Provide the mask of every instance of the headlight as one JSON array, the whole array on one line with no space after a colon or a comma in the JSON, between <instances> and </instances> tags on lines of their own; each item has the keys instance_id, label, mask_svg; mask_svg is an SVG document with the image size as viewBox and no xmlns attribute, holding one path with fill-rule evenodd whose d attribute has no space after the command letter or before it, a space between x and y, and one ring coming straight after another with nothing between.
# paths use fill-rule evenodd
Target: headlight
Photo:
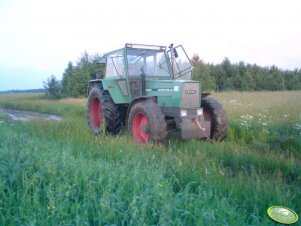
<instances>
[{"instance_id":1,"label":"headlight","mask_svg":"<svg viewBox=\"0 0 301 226\"><path fill-rule=\"evenodd\" d=\"M197 109L197 114L198 116L202 116L203 114L203 109L201 108L202 109Z\"/></svg>"},{"instance_id":2,"label":"headlight","mask_svg":"<svg viewBox=\"0 0 301 226\"><path fill-rule=\"evenodd\" d=\"M181 110L180 112L180 116L183 117L187 117L187 110Z\"/></svg>"}]
</instances>

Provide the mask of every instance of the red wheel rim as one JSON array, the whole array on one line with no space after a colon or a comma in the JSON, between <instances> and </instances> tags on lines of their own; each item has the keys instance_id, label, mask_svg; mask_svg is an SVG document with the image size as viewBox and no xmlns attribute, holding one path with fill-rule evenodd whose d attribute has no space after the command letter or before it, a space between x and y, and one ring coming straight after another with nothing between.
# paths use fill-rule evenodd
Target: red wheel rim
<instances>
[{"instance_id":1,"label":"red wheel rim","mask_svg":"<svg viewBox=\"0 0 301 226\"><path fill-rule=\"evenodd\" d=\"M94 97L91 104L90 113L90 117L91 125L92 127L97 129L100 128L102 121L102 110L101 101L96 97Z\"/></svg>"},{"instance_id":2,"label":"red wheel rim","mask_svg":"<svg viewBox=\"0 0 301 226\"><path fill-rule=\"evenodd\" d=\"M133 136L135 140L141 143L147 143L149 140L149 133L145 131L149 124L148 121L147 117L143 114L139 112L137 112L134 117L133 119L132 128Z\"/></svg>"}]
</instances>

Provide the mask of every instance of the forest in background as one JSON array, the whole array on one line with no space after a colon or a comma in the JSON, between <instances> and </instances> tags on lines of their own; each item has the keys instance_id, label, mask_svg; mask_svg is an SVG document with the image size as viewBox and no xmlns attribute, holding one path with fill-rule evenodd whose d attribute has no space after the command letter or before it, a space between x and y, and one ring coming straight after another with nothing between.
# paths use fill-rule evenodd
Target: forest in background
<instances>
[{"instance_id":1,"label":"forest in background","mask_svg":"<svg viewBox=\"0 0 301 226\"><path fill-rule=\"evenodd\" d=\"M215 64L205 63L198 55L194 55L191 60L194 67L193 72L193 79L202 81L202 90L207 91L217 91L217 92L230 90L245 91L257 91L268 90L272 91L287 90L301 90L301 69L296 68L295 70L283 70L274 65L263 67L255 64L251 64L241 61L238 63L232 63L227 57L219 64ZM59 80L53 75L50 76L47 81L44 82L44 87L46 92L46 96L53 99L57 99L63 97L78 97L86 95L87 83L90 79L101 78L103 74L104 68L98 63L102 55L89 55L86 51L79 59L76 63L69 62L64 72L61 80Z\"/></svg>"}]
</instances>

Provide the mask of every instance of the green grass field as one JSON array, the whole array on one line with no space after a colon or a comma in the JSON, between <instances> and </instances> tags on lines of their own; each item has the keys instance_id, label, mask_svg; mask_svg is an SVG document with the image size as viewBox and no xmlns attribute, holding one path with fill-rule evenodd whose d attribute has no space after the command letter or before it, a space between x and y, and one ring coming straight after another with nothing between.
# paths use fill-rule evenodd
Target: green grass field
<instances>
[{"instance_id":1,"label":"green grass field","mask_svg":"<svg viewBox=\"0 0 301 226\"><path fill-rule=\"evenodd\" d=\"M164 144L142 146L134 143L125 130L118 136L92 135L86 123L86 99L65 99L57 101L44 100L40 95L0 95L0 108L23 109L58 114L64 116L64 121L58 122L36 120L25 122L15 122L0 114L0 225L227 225L279 225L267 217L266 210L273 205L283 205L296 211L301 218L301 91L288 92L237 92L213 93L214 97L222 102L229 116L229 134L225 141L214 144L198 140L183 141L175 136L170 136ZM294 225L301 225L300 221Z\"/></svg>"}]
</instances>

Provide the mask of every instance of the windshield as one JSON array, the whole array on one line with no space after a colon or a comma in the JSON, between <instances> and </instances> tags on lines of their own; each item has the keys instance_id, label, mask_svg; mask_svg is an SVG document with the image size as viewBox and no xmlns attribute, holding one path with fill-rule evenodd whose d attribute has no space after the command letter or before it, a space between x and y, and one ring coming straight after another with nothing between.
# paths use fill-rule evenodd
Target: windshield
<instances>
[{"instance_id":1,"label":"windshield","mask_svg":"<svg viewBox=\"0 0 301 226\"><path fill-rule=\"evenodd\" d=\"M170 76L168 62L166 58L165 52L156 51L148 50L128 50L127 53L128 71L128 75L131 76L140 76L143 72L147 77L151 76L160 77L168 77Z\"/></svg>"}]
</instances>

